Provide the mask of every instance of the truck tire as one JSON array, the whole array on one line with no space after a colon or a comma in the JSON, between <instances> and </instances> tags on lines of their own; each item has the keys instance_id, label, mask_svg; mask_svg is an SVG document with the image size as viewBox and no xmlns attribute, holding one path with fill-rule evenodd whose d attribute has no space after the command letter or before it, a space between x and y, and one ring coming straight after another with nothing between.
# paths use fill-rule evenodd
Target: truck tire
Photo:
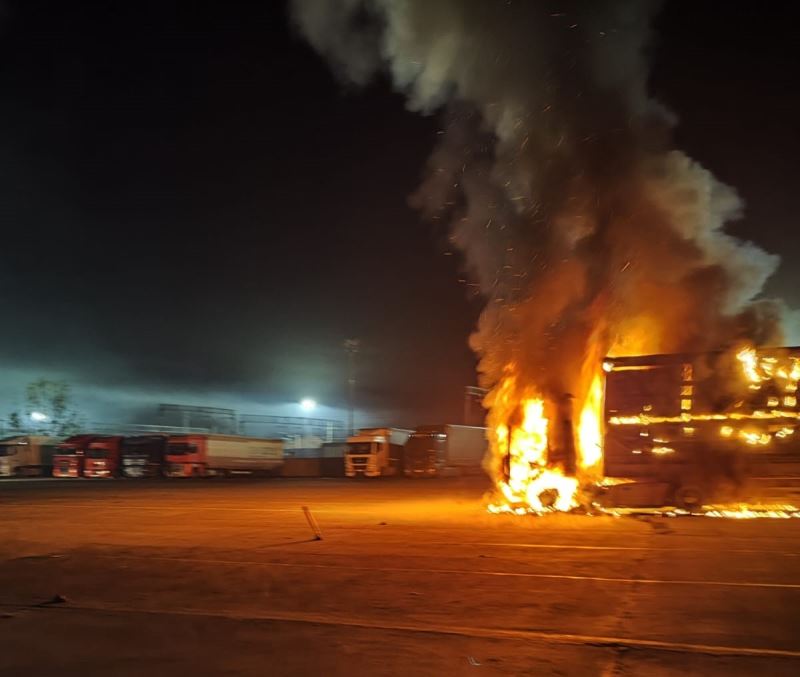
<instances>
[{"instance_id":1,"label":"truck tire","mask_svg":"<svg viewBox=\"0 0 800 677\"><path fill-rule=\"evenodd\" d=\"M675 492L674 496L675 504L679 508L690 511L698 510L702 507L704 500L704 492L699 485L691 484L686 484L680 486Z\"/></svg>"}]
</instances>

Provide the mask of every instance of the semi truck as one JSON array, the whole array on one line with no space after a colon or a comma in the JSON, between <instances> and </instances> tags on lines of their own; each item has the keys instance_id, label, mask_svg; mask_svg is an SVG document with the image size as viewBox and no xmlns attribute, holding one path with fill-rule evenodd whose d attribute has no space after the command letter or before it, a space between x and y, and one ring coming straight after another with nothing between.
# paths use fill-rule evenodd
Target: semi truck
<instances>
[{"instance_id":1,"label":"semi truck","mask_svg":"<svg viewBox=\"0 0 800 677\"><path fill-rule=\"evenodd\" d=\"M53 468L52 473L54 477L69 478L77 478L83 476L85 456L89 443L104 436L89 434L73 435L57 445L53 458Z\"/></svg>"},{"instance_id":2,"label":"semi truck","mask_svg":"<svg viewBox=\"0 0 800 677\"><path fill-rule=\"evenodd\" d=\"M146 435L126 436L122 441L120 452L120 475L129 478L155 477L163 475L163 467L168 441L168 434L155 434L153 435Z\"/></svg>"},{"instance_id":3,"label":"semi truck","mask_svg":"<svg viewBox=\"0 0 800 677\"><path fill-rule=\"evenodd\" d=\"M714 502L790 502L800 496L800 415L797 392L800 375L800 348L743 349L699 354L655 355L607 359L602 366L606 372L605 397L604 472L608 486L601 502L611 505L636 507L648 505L675 506L689 510Z\"/></svg>"},{"instance_id":4,"label":"semi truck","mask_svg":"<svg viewBox=\"0 0 800 677\"><path fill-rule=\"evenodd\" d=\"M52 470L54 453L60 439L44 436L16 436L0 440L0 477L51 475Z\"/></svg>"},{"instance_id":5,"label":"semi truck","mask_svg":"<svg viewBox=\"0 0 800 677\"><path fill-rule=\"evenodd\" d=\"M107 478L119 476L121 466L120 455L123 436L103 436L91 440L87 446L84 457L83 477L92 478Z\"/></svg>"},{"instance_id":6,"label":"semi truck","mask_svg":"<svg viewBox=\"0 0 800 677\"><path fill-rule=\"evenodd\" d=\"M480 427L448 424L419 426L410 436L405 446L405 459L404 470L407 477L441 477L480 474L482 470L482 462L488 447L485 427Z\"/></svg>"},{"instance_id":7,"label":"semi truck","mask_svg":"<svg viewBox=\"0 0 800 677\"><path fill-rule=\"evenodd\" d=\"M348 438L344 457L345 475L349 477L363 476L368 477L403 475L404 447L412 431L398 428L367 428L359 430L357 434Z\"/></svg>"},{"instance_id":8,"label":"semi truck","mask_svg":"<svg viewBox=\"0 0 800 677\"><path fill-rule=\"evenodd\" d=\"M190 434L186 435L169 435L164 466L165 474L169 477L191 477L224 476L235 474L277 474L283 464L284 456L284 441L275 439L260 439L228 435L206 434Z\"/></svg>"}]
</instances>

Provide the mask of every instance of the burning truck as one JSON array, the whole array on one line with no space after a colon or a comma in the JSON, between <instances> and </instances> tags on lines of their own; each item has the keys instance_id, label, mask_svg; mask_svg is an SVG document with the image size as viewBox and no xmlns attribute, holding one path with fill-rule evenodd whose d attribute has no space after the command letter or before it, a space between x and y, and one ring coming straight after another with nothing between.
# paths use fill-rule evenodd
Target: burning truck
<instances>
[{"instance_id":1,"label":"burning truck","mask_svg":"<svg viewBox=\"0 0 800 677\"><path fill-rule=\"evenodd\" d=\"M762 472L753 463L792 446L796 410L792 404L796 350L712 352L721 346L791 344L788 305L763 293L781 258L729 231L728 225L743 217L744 203L737 192L677 146L673 132L679 117L651 95L649 61L653 25L662 4L656 0L598 0L569 3L557 14L547 2L492 3L457 0L353 0L345 7L322 0L294 0L291 12L299 30L344 80L359 87L385 73L414 112L440 112L441 123L423 180L409 200L436 228L449 225L448 250L462 252L466 293L485 304L469 343L478 358L479 385L489 391L485 401L492 453L488 465L499 494L490 509L525 513L595 504L593 492L611 483L608 474L628 481L606 494L634 500L634 484L663 494L647 501L698 505L721 493L745 492L743 477ZM601 366L606 355L615 356L605 373ZM654 356L622 360L621 355Z\"/></svg>"},{"instance_id":2,"label":"burning truck","mask_svg":"<svg viewBox=\"0 0 800 677\"><path fill-rule=\"evenodd\" d=\"M799 416L797 392L800 375L800 348L744 349L697 354L668 354L606 359L601 365L606 378L593 381L594 396L588 398L574 432L568 409L550 407L554 423L555 442L550 439L551 424L543 398L524 400L517 424L497 426L496 453L500 454L498 482L501 498L490 506L490 511L541 512L590 506L672 506L694 512L709 504L780 504L800 499L800 440L797 434Z\"/></svg>"}]
</instances>

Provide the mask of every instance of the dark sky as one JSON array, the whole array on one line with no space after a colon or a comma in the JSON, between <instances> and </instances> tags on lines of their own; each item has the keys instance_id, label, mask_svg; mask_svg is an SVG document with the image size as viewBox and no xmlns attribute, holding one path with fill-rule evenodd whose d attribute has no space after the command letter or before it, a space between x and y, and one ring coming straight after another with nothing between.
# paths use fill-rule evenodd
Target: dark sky
<instances>
[{"instance_id":1,"label":"dark sky","mask_svg":"<svg viewBox=\"0 0 800 677\"><path fill-rule=\"evenodd\" d=\"M0 415L14 406L24 380L37 375L67 377L85 400L90 418L120 419L141 402L180 401L237 406L247 411L293 413L294 402L309 394L333 409L345 405L345 337L358 336L365 345L359 361L359 406L375 422L410 424L459 419L463 386L474 382L474 362L466 342L481 306L468 302L457 256L448 255L446 233L432 229L407 205L436 137L437 119L408 113L385 82L361 91L343 91L322 61L291 31L281 2L6 2L0 29L0 219L3 237L1 252ZM651 91L679 114L678 144L744 196L748 216L731 230L785 256L770 290L800 307L794 265L800 246L795 230L799 107L796 38L789 3L672 2L658 19Z\"/></svg>"}]
</instances>

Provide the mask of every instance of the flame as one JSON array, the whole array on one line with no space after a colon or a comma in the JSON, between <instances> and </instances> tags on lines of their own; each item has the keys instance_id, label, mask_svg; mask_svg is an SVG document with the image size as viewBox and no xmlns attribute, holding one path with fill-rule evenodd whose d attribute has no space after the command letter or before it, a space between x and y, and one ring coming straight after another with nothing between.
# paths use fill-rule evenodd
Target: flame
<instances>
[{"instance_id":1,"label":"flame","mask_svg":"<svg viewBox=\"0 0 800 677\"><path fill-rule=\"evenodd\" d=\"M704 506L702 514L708 517L713 517L733 519L753 519L762 518L781 519L800 518L800 509L792 505L767 505L735 504L737 505Z\"/></svg>"},{"instance_id":2,"label":"flame","mask_svg":"<svg viewBox=\"0 0 800 677\"><path fill-rule=\"evenodd\" d=\"M778 388L782 395L764 394L760 408L733 410L711 414L693 410L697 404L692 364L684 364L679 394L680 410L677 415L655 415L652 404L643 404L640 414L604 417L605 380L607 374L618 370L648 369L644 366L616 365L608 359L596 359L594 353L584 361L575 398L577 424L574 430L574 440L563 440L559 409L533 385L519 383L520 374L515 363L507 364L503 377L484 402L490 409L488 424L494 433L492 443L493 472L497 488L496 500L487 508L491 513L534 514L571 510L579 506L579 490L615 481L603 477L604 426L640 426L639 435L653 442L631 453L642 454L644 448L656 457L678 453L678 449L657 429L651 438L652 424L678 424L686 436L695 434L694 422L719 422L718 434L751 449L767 448L773 441L791 436L800 422L796 395L800 378L800 358L762 356L754 347L744 347L736 353L746 384L753 390ZM800 509L788 505L768 506L738 504L727 506L705 506L701 514L734 519L800 517ZM550 460L551 449L569 448L569 441L574 441L575 465L568 464L577 477L568 476Z\"/></svg>"},{"instance_id":3,"label":"flame","mask_svg":"<svg viewBox=\"0 0 800 677\"><path fill-rule=\"evenodd\" d=\"M520 424L509 429L508 424L503 423L496 426L495 431L496 452L507 457L507 477L497 482L502 502L489 505L488 510L493 513L508 512L519 514L569 510L577 505L578 479L564 475L561 469L548 467L549 421L545 414L545 401L540 397L527 397L518 405L522 414L522 420ZM508 406L511 393L515 386L515 378L507 377L504 383L500 385L495 400L495 407Z\"/></svg>"},{"instance_id":4,"label":"flame","mask_svg":"<svg viewBox=\"0 0 800 677\"><path fill-rule=\"evenodd\" d=\"M674 453L675 449L671 447L665 446L655 446L657 447L652 447L651 452L656 455L666 455Z\"/></svg>"},{"instance_id":5,"label":"flame","mask_svg":"<svg viewBox=\"0 0 800 677\"><path fill-rule=\"evenodd\" d=\"M579 456L578 460L581 471L585 474L599 478L602 474L603 434L602 422L603 400L603 379L602 372L597 372L593 378L580 415L577 439Z\"/></svg>"},{"instance_id":6,"label":"flame","mask_svg":"<svg viewBox=\"0 0 800 677\"><path fill-rule=\"evenodd\" d=\"M771 437L768 433L764 433L756 431L751 431L743 430L739 432L739 437L748 444L753 445L764 445L769 444Z\"/></svg>"},{"instance_id":7,"label":"flame","mask_svg":"<svg viewBox=\"0 0 800 677\"><path fill-rule=\"evenodd\" d=\"M752 384L759 384L762 380L762 379L758 372L758 356L755 349L751 347L746 347L739 351L736 356L741 363L746 377L750 382Z\"/></svg>"}]
</instances>

